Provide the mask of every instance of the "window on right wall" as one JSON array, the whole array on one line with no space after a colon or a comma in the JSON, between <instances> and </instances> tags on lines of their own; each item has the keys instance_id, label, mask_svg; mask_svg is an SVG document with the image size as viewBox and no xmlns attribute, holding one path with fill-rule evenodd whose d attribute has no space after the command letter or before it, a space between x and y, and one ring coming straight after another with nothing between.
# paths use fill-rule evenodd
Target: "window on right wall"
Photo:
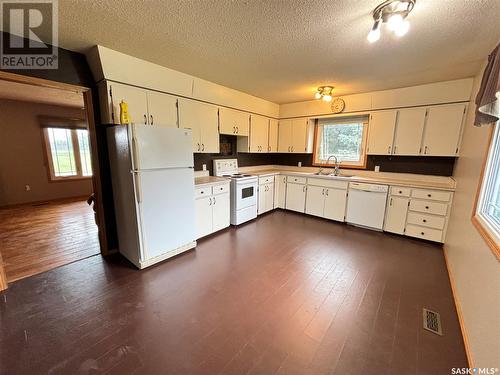
<instances>
[{"instance_id":1,"label":"window on right wall","mask_svg":"<svg viewBox=\"0 0 500 375\"><path fill-rule=\"evenodd\" d=\"M476 203L475 213L473 219L474 223L482 235L494 251L498 259L500 259L500 121L496 125L492 130L491 142L483 171L482 181Z\"/></svg>"}]
</instances>

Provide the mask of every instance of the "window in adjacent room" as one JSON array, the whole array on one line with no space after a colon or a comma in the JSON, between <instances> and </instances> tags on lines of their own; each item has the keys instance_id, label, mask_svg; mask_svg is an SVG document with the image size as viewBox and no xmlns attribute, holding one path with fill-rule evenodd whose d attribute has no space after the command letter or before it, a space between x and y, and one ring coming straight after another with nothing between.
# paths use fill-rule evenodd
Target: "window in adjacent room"
<instances>
[{"instance_id":1,"label":"window in adjacent room","mask_svg":"<svg viewBox=\"0 0 500 375\"><path fill-rule=\"evenodd\" d=\"M43 129L45 138L47 154L51 180L59 180L81 178L87 178L92 176L92 171L91 162L88 130L58 127L48 127Z\"/></svg>"},{"instance_id":2,"label":"window in adjacent room","mask_svg":"<svg viewBox=\"0 0 500 375\"><path fill-rule=\"evenodd\" d=\"M490 246L495 252L500 260L500 125L498 122L493 131L489 150L485 166L483 172L483 178L479 193L475 214L473 220L480 232L487 241Z\"/></svg>"},{"instance_id":3,"label":"window in adjacent room","mask_svg":"<svg viewBox=\"0 0 500 375\"><path fill-rule=\"evenodd\" d=\"M366 167L366 144L368 121L367 117L356 117L358 118L328 119L319 119L316 128L314 154L314 165L325 165L330 157L329 164L333 164L336 156L342 167L349 167L362 168Z\"/></svg>"}]
</instances>

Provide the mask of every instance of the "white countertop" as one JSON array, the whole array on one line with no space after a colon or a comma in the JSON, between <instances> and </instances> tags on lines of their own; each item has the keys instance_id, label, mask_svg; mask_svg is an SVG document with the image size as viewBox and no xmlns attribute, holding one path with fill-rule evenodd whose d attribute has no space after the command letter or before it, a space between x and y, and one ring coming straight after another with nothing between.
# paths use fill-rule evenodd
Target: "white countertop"
<instances>
[{"instance_id":1,"label":"white countertop","mask_svg":"<svg viewBox=\"0 0 500 375\"><path fill-rule=\"evenodd\" d=\"M323 175L315 175L319 168L279 166L264 166L256 167L244 167L240 168L240 172L248 173L259 176L274 175L282 174L299 176L311 178L334 179L351 182L377 183L398 186L421 187L443 190L454 191L456 187L456 181L451 177L435 176L412 174L381 172L377 173L372 171L341 170L341 174L350 175L354 177L343 177ZM329 170L325 169L324 171L326 174Z\"/></svg>"},{"instance_id":2,"label":"white countertop","mask_svg":"<svg viewBox=\"0 0 500 375\"><path fill-rule=\"evenodd\" d=\"M228 183L231 181L227 178L222 177L206 176L202 176L200 177L195 177L195 186L209 185L214 184L224 183Z\"/></svg>"}]
</instances>

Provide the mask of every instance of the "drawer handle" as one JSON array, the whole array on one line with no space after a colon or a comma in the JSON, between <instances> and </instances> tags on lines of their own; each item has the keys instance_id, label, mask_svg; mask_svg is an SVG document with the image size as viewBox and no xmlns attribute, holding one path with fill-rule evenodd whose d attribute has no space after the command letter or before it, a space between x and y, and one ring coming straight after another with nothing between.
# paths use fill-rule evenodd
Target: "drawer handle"
<instances>
[{"instance_id":1,"label":"drawer handle","mask_svg":"<svg viewBox=\"0 0 500 375\"><path fill-rule=\"evenodd\" d=\"M201 191L200 194L204 194L204 191Z\"/></svg>"},{"instance_id":2,"label":"drawer handle","mask_svg":"<svg viewBox=\"0 0 500 375\"><path fill-rule=\"evenodd\" d=\"M400 194L404 193L400 190L399 193Z\"/></svg>"},{"instance_id":3,"label":"drawer handle","mask_svg":"<svg viewBox=\"0 0 500 375\"><path fill-rule=\"evenodd\" d=\"M428 221L425 219L421 220L425 223Z\"/></svg>"},{"instance_id":4,"label":"drawer handle","mask_svg":"<svg viewBox=\"0 0 500 375\"><path fill-rule=\"evenodd\" d=\"M425 206L425 209L429 209L429 206Z\"/></svg>"},{"instance_id":5,"label":"drawer handle","mask_svg":"<svg viewBox=\"0 0 500 375\"><path fill-rule=\"evenodd\" d=\"M423 232L421 232L421 235L425 235L425 233Z\"/></svg>"},{"instance_id":6,"label":"drawer handle","mask_svg":"<svg viewBox=\"0 0 500 375\"><path fill-rule=\"evenodd\" d=\"M430 197L433 195L429 194L426 196Z\"/></svg>"}]
</instances>

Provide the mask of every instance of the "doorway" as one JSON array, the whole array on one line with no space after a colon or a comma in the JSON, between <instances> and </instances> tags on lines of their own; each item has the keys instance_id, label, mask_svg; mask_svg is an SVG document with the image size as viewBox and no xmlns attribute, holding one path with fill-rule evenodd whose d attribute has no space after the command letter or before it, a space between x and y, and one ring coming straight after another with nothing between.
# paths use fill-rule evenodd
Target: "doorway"
<instances>
[{"instance_id":1,"label":"doorway","mask_svg":"<svg viewBox=\"0 0 500 375\"><path fill-rule=\"evenodd\" d=\"M107 255L107 248L100 179L92 98L90 89L41 79L0 72L0 144L0 290L5 289L8 283L43 272L65 264L100 254Z\"/></svg>"}]
</instances>

